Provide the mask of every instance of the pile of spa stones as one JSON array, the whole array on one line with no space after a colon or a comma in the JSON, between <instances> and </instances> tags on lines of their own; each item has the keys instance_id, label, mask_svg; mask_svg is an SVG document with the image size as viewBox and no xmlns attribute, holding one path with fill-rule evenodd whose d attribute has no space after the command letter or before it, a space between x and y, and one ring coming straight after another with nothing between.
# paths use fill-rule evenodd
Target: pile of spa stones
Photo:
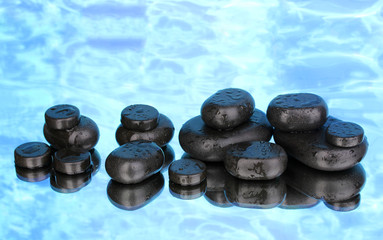
<instances>
[{"instance_id":1,"label":"pile of spa stones","mask_svg":"<svg viewBox=\"0 0 383 240\"><path fill-rule=\"evenodd\" d=\"M51 185L54 190L61 192L72 192L77 191L89 182L92 174L98 170L100 163L100 155L94 148L99 139L99 130L95 122L86 116L81 116L78 108L71 105L64 104L54 106L48 109L45 113L44 135L46 139L51 146L41 142L28 142L17 147L14 152L16 169L17 174L20 179L27 181L40 181L47 178L51 172Z\"/></svg>"}]
</instances>

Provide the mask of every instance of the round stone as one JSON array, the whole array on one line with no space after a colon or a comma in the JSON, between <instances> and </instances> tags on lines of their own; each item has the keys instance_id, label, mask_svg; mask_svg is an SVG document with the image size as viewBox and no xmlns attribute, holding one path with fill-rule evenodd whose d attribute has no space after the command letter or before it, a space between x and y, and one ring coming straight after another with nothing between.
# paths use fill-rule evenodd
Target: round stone
<instances>
[{"instance_id":1,"label":"round stone","mask_svg":"<svg viewBox=\"0 0 383 240\"><path fill-rule=\"evenodd\" d=\"M232 175L238 178L248 180L269 180L280 176L285 170L287 166L287 155L283 148L276 144L262 141L255 141L253 142L245 142L234 145L229 148L224 162L226 170Z\"/></svg>"},{"instance_id":2,"label":"round stone","mask_svg":"<svg viewBox=\"0 0 383 240\"><path fill-rule=\"evenodd\" d=\"M121 122L123 126L127 129L135 131L148 131L156 128L159 122L159 112L154 107L147 105L139 104L131 105L123 109L121 113Z\"/></svg>"},{"instance_id":3,"label":"round stone","mask_svg":"<svg viewBox=\"0 0 383 240\"><path fill-rule=\"evenodd\" d=\"M139 209L147 205L148 204L160 195L164 187L164 176L160 173L158 173L141 182L136 184L124 184L117 182L111 179L107 187L107 193L109 201L115 206L121 209L131 211Z\"/></svg>"},{"instance_id":4,"label":"round stone","mask_svg":"<svg viewBox=\"0 0 383 240\"><path fill-rule=\"evenodd\" d=\"M19 167L28 168L30 169L39 168L50 165L52 162L51 150L49 146L47 144L40 142L29 142L21 145L16 148L14 152L15 161L15 165Z\"/></svg>"},{"instance_id":5,"label":"round stone","mask_svg":"<svg viewBox=\"0 0 383 240\"><path fill-rule=\"evenodd\" d=\"M228 88L226 89L220 90L208 98L203 104L201 108L201 116L204 122L209 126L216 129L228 129L236 127L245 122L249 120L249 119L253 113L255 107L255 103L253 98L248 92L241 89L233 88Z\"/></svg>"},{"instance_id":6,"label":"round stone","mask_svg":"<svg viewBox=\"0 0 383 240\"><path fill-rule=\"evenodd\" d=\"M273 130L266 118L266 116L262 111L255 109L253 114L247 122L231 130L223 131L219 131L209 127L205 124L200 116L195 117L186 122L182 127L179 134L179 142L184 151L190 154L193 158L209 162L213 162L224 161L227 149L230 145L250 141L269 141L272 135Z\"/></svg>"},{"instance_id":7,"label":"round stone","mask_svg":"<svg viewBox=\"0 0 383 240\"><path fill-rule=\"evenodd\" d=\"M106 160L105 165L106 171L113 180L125 184L133 184L141 182L160 171L164 161L164 154L161 148L152 142L135 141L127 143L119 147L110 153Z\"/></svg>"},{"instance_id":8,"label":"round stone","mask_svg":"<svg viewBox=\"0 0 383 240\"><path fill-rule=\"evenodd\" d=\"M191 200L196 199L204 195L206 191L206 185L207 187L206 181L201 182L200 184L189 186L183 186L175 183L171 181L169 181L169 190L172 196L179 199L186 200Z\"/></svg>"},{"instance_id":9,"label":"round stone","mask_svg":"<svg viewBox=\"0 0 383 240\"><path fill-rule=\"evenodd\" d=\"M80 119L80 112L78 108L72 105L64 104L60 105L57 105L49 108L45 113L45 120L47 125L49 129L63 130L70 129L74 127L79 123Z\"/></svg>"},{"instance_id":10,"label":"round stone","mask_svg":"<svg viewBox=\"0 0 383 240\"><path fill-rule=\"evenodd\" d=\"M314 198L307 196L304 194L287 185L287 191L286 196L284 202L278 207L285 209L304 209L313 207L319 204L321 202L320 201Z\"/></svg>"},{"instance_id":11,"label":"round stone","mask_svg":"<svg viewBox=\"0 0 383 240\"><path fill-rule=\"evenodd\" d=\"M326 202L325 200L324 204L329 208L335 211L346 212L352 211L359 207L361 199L361 198L360 194L357 195L347 200L345 200L337 202Z\"/></svg>"},{"instance_id":12,"label":"round stone","mask_svg":"<svg viewBox=\"0 0 383 240\"><path fill-rule=\"evenodd\" d=\"M363 141L364 137L364 131L362 127L355 123L349 122L345 122L339 121L341 122L336 122L329 125L326 131L326 141L332 145L345 148L354 147L358 145Z\"/></svg>"},{"instance_id":13,"label":"round stone","mask_svg":"<svg viewBox=\"0 0 383 240\"><path fill-rule=\"evenodd\" d=\"M174 133L174 126L170 119L164 115L160 114L159 121L157 127L151 130L142 132L133 130L126 129L121 123L116 132L116 139L119 145L122 145L129 142L141 140L155 142L158 146L162 147L169 143L173 137Z\"/></svg>"},{"instance_id":14,"label":"round stone","mask_svg":"<svg viewBox=\"0 0 383 240\"><path fill-rule=\"evenodd\" d=\"M26 182L39 182L44 180L48 178L52 169L52 166L50 165L48 166L37 168L32 169L15 166L16 172L16 174L19 179Z\"/></svg>"},{"instance_id":15,"label":"round stone","mask_svg":"<svg viewBox=\"0 0 383 240\"><path fill-rule=\"evenodd\" d=\"M47 141L51 144L53 148L59 149L66 148L72 151L77 152L87 152L93 148L97 143L99 139L99 130L96 123L91 119L85 116L81 116L80 121L74 128L66 130L57 130L49 128L47 124L44 125L44 135Z\"/></svg>"},{"instance_id":16,"label":"round stone","mask_svg":"<svg viewBox=\"0 0 383 240\"><path fill-rule=\"evenodd\" d=\"M91 166L91 157L89 152L81 153L74 152L67 149L60 149L54 154L53 167L55 171L71 175L82 173L88 170Z\"/></svg>"},{"instance_id":17,"label":"round stone","mask_svg":"<svg viewBox=\"0 0 383 240\"><path fill-rule=\"evenodd\" d=\"M297 93L295 94L290 94L280 95L273 99L270 103L267 110L267 117L272 126L279 130L288 132L297 131L308 131L320 128L326 121L328 114L328 108L326 102L319 96L309 93Z\"/></svg>"},{"instance_id":18,"label":"round stone","mask_svg":"<svg viewBox=\"0 0 383 240\"><path fill-rule=\"evenodd\" d=\"M206 165L202 162L198 160L192 159L181 159L171 163L169 167L169 180L177 184L184 186L188 186L195 185L199 184L206 179Z\"/></svg>"},{"instance_id":19,"label":"round stone","mask_svg":"<svg viewBox=\"0 0 383 240\"><path fill-rule=\"evenodd\" d=\"M91 172L89 168L88 170L80 174L70 175L54 171L53 170L50 179L50 184L52 189L57 192L64 193L72 193L77 192L89 184L91 180Z\"/></svg>"}]
</instances>

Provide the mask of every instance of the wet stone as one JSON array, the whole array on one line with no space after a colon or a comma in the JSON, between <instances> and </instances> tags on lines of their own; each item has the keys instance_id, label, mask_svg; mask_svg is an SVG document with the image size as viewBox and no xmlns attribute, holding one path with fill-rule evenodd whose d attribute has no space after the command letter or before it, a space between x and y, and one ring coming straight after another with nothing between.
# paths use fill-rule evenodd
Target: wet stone
<instances>
[{"instance_id":1,"label":"wet stone","mask_svg":"<svg viewBox=\"0 0 383 240\"><path fill-rule=\"evenodd\" d=\"M91 168L91 157L89 152L81 153L74 152L67 149L60 149L54 154L53 167L55 171L71 175L82 173L86 171Z\"/></svg>"},{"instance_id":2,"label":"wet stone","mask_svg":"<svg viewBox=\"0 0 383 240\"><path fill-rule=\"evenodd\" d=\"M286 196L284 202L278 207L285 209L302 209L314 207L320 203L320 200L310 197L306 195L287 185L287 189Z\"/></svg>"},{"instance_id":3,"label":"wet stone","mask_svg":"<svg viewBox=\"0 0 383 240\"><path fill-rule=\"evenodd\" d=\"M233 144L250 141L270 141L273 131L271 126L267 120L266 116L262 111L255 109L253 114L247 122L233 129L225 131L220 131L207 126L202 120L201 116L196 116L185 123L180 130L179 137L180 144L184 151L190 154L193 158L208 162L216 162L223 161L226 154L227 148Z\"/></svg>"},{"instance_id":4,"label":"wet stone","mask_svg":"<svg viewBox=\"0 0 383 240\"><path fill-rule=\"evenodd\" d=\"M169 174L169 180L177 184L184 186L190 186L199 184L206 179L206 165L202 162L198 160L192 159L181 159L171 163L168 170Z\"/></svg>"},{"instance_id":5,"label":"wet stone","mask_svg":"<svg viewBox=\"0 0 383 240\"><path fill-rule=\"evenodd\" d=\"M146 179L160 171L163 165L164 161L164 154L161 148L156 145L157 144L150 142L136 141L134 142L127 143L121 146L110 153L105 162L105 167L107 172L112 179L118 182L125 184L133 184L141 182Z\"/></svg>"},{"instance_id":6,"label":"wet stone","mask_svg":"<svg viewBox=\"0 0 383 240\"><path fill-rule=\"evenodd\" d=\"M158 125L154 129L147 131L143 131L145 132L140 131L130 130L126 128L121 124L118 126L116 133L116 139L119 145L122 145L129 142L141 140L155 142L158 146L163 147L170 142L173 137L174 133L174 126L170 119L164 115L160 113Z\"/></svg>"},{"instance_id":7,"label":"wet stone","mask_svg":"<svg viewBox=\"0 0 383 240\"><path fill-rule=\"evenodd\" d=\"M324 204L329 208L335 211L346 212L352 211L359 207L361 199L361 198L360 194L357 195L349 199L337 202L326 202L325 200Z\"/></svg>"},{"instance_id":8,"label":"wet stone","mask_svg":"<svg viewBox=\"0 0 383 240\"><path fill-rule=\"evenodd\" d=\"M347 148L350 147L354 147L358 145L363 141L364 137L364 131L362 127L357 124L350 122L335 122L331 124L327 127L326 134L326 141L331 144L335 146Z\"/></svg>"},{"instance_id":9,"label":"wet stone","mask_svg":"<svg viewBox=\"0 0 383 240\"><path fill-rule=\"evenodd\" d=\"M49 108L45 113L45 121L49 129L63 130L70 129L74 127L79 123L80 119L80 112L78 108L72 105L64 104L60 105L57 105Z\"/></svg>"},{"instance_id":10,"label":"wet stone","mask_svg":"<svg viewBox=\"0 0 383 240\"><path fill-rule=\"evenodd\" d=\"M16 148L14 152L15 161L15 165L19 167L28 168L30 169L39 168L50 165L52 162L51 150L49 146L47 144L40 142L29 142L21 145Z\"/></svg>"},{"instance_id":11,"label":"wet stone","mask_svg":"<svg viewBox=\"0 0 383 240\"><path fill-rule=\"evenodd\" d=\"M229 148L224 162L226 170L232 175L238 178L248 180L268 180L276 178L284 172L287 166L287 155L283 148L276 144L262 141L255 141L253 142L245 142L234 145Z\"/></svg>"},{"instance_id":12,"label":"wet stone","mask_svg":"<svg viewBox=\"0 0 383 240\"><path fill-rule=\"evenodd\" d=\"M248 92L241 89L231 88L220 90L208 98L203 104L201 108L201 116L206 125L215 129L230 129L236 127L245 122L250 118L253 113L255 107L255 103L253 98Z\"/></svg>"},{"instance_id":13,"label":"wet stone","mask_svg":"<svg viewBox=\"0 0 383 240\"><path fill-rule=\"evenodd\" d=\"M169 190L172 196L183 200L191 200L196 199L203 196L206 192L206 185L207 187L206 181L201 182L200 184L189 186L183 186L178 184L171 181L169 181Z\"/></svg>"},{"instance_id":14,"label":"wet stone","mask_svg":"<svg viewBox=\"0 0 383 240\"><path fill-rule=\"evenodd\" d=\"M267 110L267 117L272 126L279 130L288 132L297 131L306 131L318 129L325 123L328 115L328 108L326 102L319 96L309 93L297 93L295 94L288 94L280 95L273 99L270 103Z\"/></svg>"},{"instance_id":15,"label":"wet stone","mask_svg":"<svg viewBox=\"0 0 383 240\"><path fill-rule=\"evenodd\" d=\"M139 104L131 105L123 109L121 113L121 122L123 126L127 129L137 131L148 131L153 129L158 126L159 120L159 112L154 107L147 105Z\"/></svg>"}]
</instances>

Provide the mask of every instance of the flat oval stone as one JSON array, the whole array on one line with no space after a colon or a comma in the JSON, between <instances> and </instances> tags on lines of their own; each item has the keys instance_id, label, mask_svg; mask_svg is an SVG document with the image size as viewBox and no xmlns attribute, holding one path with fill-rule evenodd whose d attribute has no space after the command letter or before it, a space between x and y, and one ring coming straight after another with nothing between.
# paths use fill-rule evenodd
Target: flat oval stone
<instances>
[{"instance_id":1,"label":"flat oval stone","mask_svg":"<svg viewBox=\"0 0 383 240\"><path fill-rule=\"evenodd\" d=\"M331 172L321 171L308 167L290 157L287 170L284 175L288 185L307 195L316 199L322 199L328 202L336 202L349 199L357 195L362 189L366 180L366 174L362 166L359 164L349 169L343 171Z\"/></svg>"},{"instance_id":2,"label":"flat oval stone","mask_svg":"<svg viewBox=\"0 0 383 240\"><path fill-rule=\"evenodd\" d=\"M105 167L107 172L112 179L118 182L125 184L133 184L141 182L146 179L160 171L161 168L164 162L164 154L161 148L152 142L135 141L133 142L127 143L119 147L110 153L105 162Z\"/></svg>"},{"instance_id":3,"label":"flat oval stone","mask_svg":"<svg viewBox=\"0 0 383 240\"><path fill-rule=\"evenodd\" d=\"M118 208L125 210L132 211L139 209L145 206L151 202L158 197L161 193L164 187L164 176L160 173L156 173L156 174L141 182L136 184L124 184L117 182L111 179L107 187L107 192L108 198L111 203Z\"/></svg>"},{"instance_id":4,"label":"flat oval stone","mask_svg":"<svg viewBox=\"0 0 383 240\"><path fill-rule=\"evenodd\" d=\"M255 141L251 142L245 142L234 145L229 148L224 162L226 170L235 177L247 180L269 180L280 176L285 170L287 166L287 155L283 148L276 144L262 141Z\"/></svg>"},{"instance_id":5,"label":"flat oval stone","mask_svg":"<svg viewBox=\"0 0 383 240\"><path fill-rule=\"evenodd\" d=\"M175 157L175 153L172 147L169 144L163 147L162 146L163 153L164 151L164 156L165 158L164 163L161 169L161 173L163 173L167 171L170 164L174 161Z\"/></svg>"},{"instance_id":6,"label":"flat oval stone","mask_svg":"<svg viewBox=\"0 0 383 240\"><path fill-rule=\"evenodd\" d=\"M205 195L204 196L207 201L214 206L224 208L232 207L233 205L226 199L225 192L223 191L206 191Z\"/></svg>"},{"instance_id":7,"label":"flat oval stone","mask_svg":"<svg viewBox=\"0 0 383 240\"><path fill-rule=\"evenodd\" d=\"M127 129L137 131L148 131L156 128L159 122L159 113L156 108L148 105L141 104L132 105L128 106L122 110L121 115L121 122L123 126Z\"/></svg>"},{"instance_id":8,"label":"flat oval stone","mask_svg":"<svg viewBox=\"0 0 383 240\"><path fill-rule=\"evenodd\" d=\"M347 148L350 147L354 147L358 145L363 141L364 137L364 131L362 127L355 123L349 122L335 122L331 124L327 127L326 134L326 141L331 144L335 146Z\"/></svg>"},{"instance_id":9,"label":"flat oval stone","mask_svg":"<svg viewBox=\"0 0 383 240\"><path fill-rule=\"evenodd\" d=\"M91 182L91 172L89 168L88 170L80 174L70 175L54 171L53 170L50 179L50 184L52 189L57 192L62 193L72 193L77 192L86 186Z\"/></svg>"},{"instance_id":10,"label":"flat oval stone","mask_svg":"<svg viewBox=\"0 0 383 240\"><path fill-rule=\"evenodd\" d=\"M158 126L151 130L143 132L131 130L124 128L122 124L119 125L116 132L116 139L119 145L122 145L126 143L134 141L143 140L147 141L154 142L159 146L162 147L169 143L173 137L174 133L174 126L170 119L164 115L160 114Z\"/></svg>"},{"instance_id":11,"label":"flat oval stone","mask_svg":"<svg viewBox=\"0 0 383 240\"><path fill-rule=\"evenodd\" d=\"M254 141L269 141L271 138L273 130L266 118L266 115L261 111L255 108L254 112L249 121L231 130L225 131L219 131L209 127L205 124L200 116L196 116L185 123L182 127L179 134L179 142L184 151L190 154L194 158L202 161L213 162L224 161L227 149L230 146L241 142Z\"/></svg>"},{"instance_id":12,"label":"flat oval stone","mask_svg":"<svg viewBox=\"0 0 383 240\"><path fill-rule=\"evenodd\" d=\"M60 130L64 130L73 128L74 127L79 123L80 119L80 112L78 108L72 105L64 104L60 104L62 105L57 105L53 106L46 110L45 115L45 121L48 127L52 129Z\"/></svg>"},{"instance_id":13,"label":"flat oval stone","mask_svg":"<svg viewBox=\"0 0 383 240\"><path fill-rule=\"evenodd\" d=\"M50 165L52 162L51 150L49 146L47 144L40 142L29 142L21 145L16 148L14 152L15 161L15 165L19 167L22 167L31 169L38 168Z\"/></svg>"},{"instance_id":14,"label":"flat oval stone","mask_svg":"<svg viewBox=\"0 0 383 240\"><path fill-rule=\"evenodd\" d=\"M220 90L208 98L203 104L201 108L201 116L206 125L215 129L228 129L236 127L245 122L249 120L249 119L253 113L255 107L255 103L253 97L246 91L241 89L233 88L229 88Z\"/></svg>"},{"instance_id":15,"label":"flat oval stone","mask_svg":"<svg viewBox=\"0 0 383 240\"><path fill-rule=\"evenodd\" d=\"M184 186L188 186L195 185L199 184L206 179L206 165L202 162L198 160L192 159L181 159L171 163L169 167L169 180L177 184Z\"/></svg>"},{"instance_id":16,"label":"flat oval stone","mask_svg":"<svg viewBox=\"0 0 383 240\"><path fill-rule=\"evenodd\" d=\"M326 141L326 130L329 125L335 122L339 122L341 121L330 116L326 123L320 129L309 132L303 132L289 133L276 130L274 133L274 139L276 143L283 147L288 154L310 167L321 170L328 171L339 171L351 168L360 162L366 154L368 147L368 143L366 137L363 139L362 143L354 147L346 148L337 147L331 144Z\"/></svg>"},{"instance_id":17,"label":"flat oval stone","mask_svg":"<svg viewBox=\"0 0 383 240\"><path fill-rule=\"evenodd\" d=\"M83 153L79 153L71 151L67 149L60 149L54 154L53 167L55 171L71 175L82 173L88 170L91 166L91 159L90 154L89 152Z\"/></svg>"},{"instance_id":18,"label":"flat oval stone","mask_svg":"<svg viewBox=\"0 0 383 240\"><path fill-rule=\"evenodd\" d=\"M335 211L343 212L347 212L352 211L359 207L361 199L361 198L360 194L357 195L347 200L345 200L337 202L326 202L325 200L324 204L329 208Z\"/></svg>"},{"instance_id":19,"label":"flat oval stone","mask_svg":"<svg viewBox=\"0 0 383 240\"><path fill-rule=\"evenodd\" d=\"M39 182L49 178L52 167L50 164L49 166L48 166L37 168L32 169L20 167L16 166L15 168L17 177L21 180L27 182Z\"/></svg>"},{"instance_id":20,"label":"flat oval stone","mask_svg":"<svg viewBox=\"0 0 383 240\"><path fill-rule=\"evenodd\" d=\"M284 201L279 207L279 208L288 209L302 209L311 208L319 204L320 200L307 196L306 195L287 185L287 189L286 196Z\"/></svg>"},{"instance_id":21,"label":"flat oval stone","mask_svg":"<svg viewBox=\"0 0 383 240\"><path fill-rule=\"evenodd\" d=\"M77 152L87 152L93 148L97 143L99 139L99 130L97 124L91 119L84 116L80 116L80 122L74 128L66 130L57 130L49 128L46 123L44 126L44 135L46 139L54 148L59 149L66 148L72 151Z\"/></svg>"},{"instance_id":22,"label":"flat oval stone","mask_svg":"<svg viewBox=\"0 0 383 240\"><path fill-rule=\"evenodd\" d=\"M172 196L179 199L186 200L191 200L196 199L203 196L205 194L206 190L206 181L201 182L200 184L189 186L183 186L175 183L171 181L169 181L169 190Z\"/></svg>"},{"instance_id":23,"label":"flat oval stone","mask_svg":"<svg viewBox=\"0 0 383 240\"><path fill-rule=\"evenodd\" d=\"M318 129L325 123L328 115L328 108L326 103L320 96L309 93L296 93L294 94L288 94L280 95L273 99L270 103L267 110L267 117L272 126L279 130L288 132L297 131L306 131Z\"/></svg>"}]
</instances>

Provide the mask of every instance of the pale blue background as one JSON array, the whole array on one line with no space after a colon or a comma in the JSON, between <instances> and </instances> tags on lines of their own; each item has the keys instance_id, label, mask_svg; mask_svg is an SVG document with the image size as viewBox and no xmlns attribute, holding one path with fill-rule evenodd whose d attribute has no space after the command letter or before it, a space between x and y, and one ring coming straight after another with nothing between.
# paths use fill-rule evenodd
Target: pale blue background
<instances>
[{"instance_id":1,"label":"pale blue background","mask_svg":"<svg viewBox=\"0 0 383 240\"><path fill-rule=\"evenodd\" d=\"M124 1L90 0L0 0L0 226L0 239L277 239L379 239L383 233L382 223L383 139L383 1L371 0L183 0ZM20 181L16 178L13 161L13 149L20 144L29 141L44 140L42 130L45 110L56 103L69 103L78 106L83 114L95 120L102 133L97 148L104 159L117 145L114 135L120 112L125 106L136 103L150 104L171 118L176 128L176 133L172 143L178 158L183 154L178 142L178 132L183 123L199 113L202 102L215 91L229 87L238 87L248 90L254 97L258 108L265 111L270 100L278 94L290 92L311 92L321 95L328 103L331 114L344 120L356 122L363 126L370 143L370 149L363 162L368 178L363 192L361 205L357 210L347 213L334 212L321 204L311 209L296 211L276 208L271 210L252 210L237 208L222 209L210 205L203 197L193 201L182 201L169 195L167 175L163 193L152 204L133 212L122 211L111 204L106 195L106 188L109 178L103 166L89 185L76 194L59 194L50 189L49 180L33 184Z\"/></svg>"}]
</instances>

